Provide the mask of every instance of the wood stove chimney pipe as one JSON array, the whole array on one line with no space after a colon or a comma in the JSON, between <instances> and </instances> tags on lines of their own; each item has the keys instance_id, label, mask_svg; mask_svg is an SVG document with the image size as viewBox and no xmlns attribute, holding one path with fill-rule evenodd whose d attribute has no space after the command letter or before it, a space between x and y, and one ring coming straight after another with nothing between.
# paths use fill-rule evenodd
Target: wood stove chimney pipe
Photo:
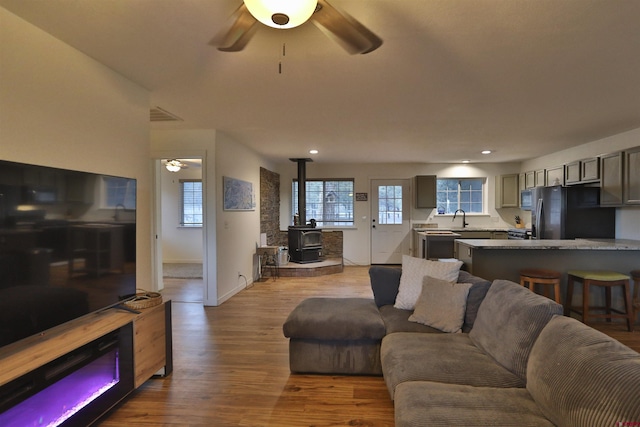
<instances>
[{"instance_id":1,"label":"wood stove chimney pipe","mask_svg":"<svg viewBox=\"0 0 640 427\"><path fill-rule=\"evenodd\" d=\"M300 224L301 226L305 226L307 222L306 217L306 163L314 161L310 158L290 158L290 160L297 163L298 169L298 212Z\"/></svg>"}]
</instances>

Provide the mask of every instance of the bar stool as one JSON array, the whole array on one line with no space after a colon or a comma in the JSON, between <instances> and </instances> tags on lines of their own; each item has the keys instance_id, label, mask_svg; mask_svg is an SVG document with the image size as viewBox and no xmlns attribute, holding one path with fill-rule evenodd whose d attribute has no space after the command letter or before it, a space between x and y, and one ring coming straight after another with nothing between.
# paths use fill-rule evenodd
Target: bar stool
<instances>
[{"instance_id":1,"label":"bar stool","mask_svg":"<svg viewBox=\"0 0 640 427\"><path fill-rule=\"evenodd\" d=\"M553 270L537 269L524 269L520 271L520 283L523 287L528 285L529 290L535 293L535 284L544 285L544 295L549 298L554 300L559 304L561 304L561 298L560 283L561 273ZM552 289L555 297L551 298L550 293ZM554 286L551 290L550 286Z\"/></svg>"},{"instance_id":2,"label":"bar stool","mask_svg":"<svg viewBox=\"0 0 640 427\"><path fill-rule=\"evenodd\" d=\"M634 321L634 315L631 302L629 276L614 271L580 270L568 270L567 294L566 301L564 308L564 315L569 316L572 311L581 315L583 323L588 324L589 318L606 318L609 323L612 318L621 318L626 319L629 332L633 331ZM589 293L591 285L605 287L605 307L589 307ZM626 313L611 307L611 289L615 286L622 286ZM578 282L582 283L583 293L582 307L578 306L572 306L572 302L574 282ZM593 310L605 310L604 314L590 312L590 308Z\"/></svg>"},{"instance_id":3,"label":"bar stool","mask_svg":"<svg viewBox=\"0 0 640 427\"><path fill-rule=\"evenodd\" d=\"M640 313L640 270L634 270L630 272L634 287L633 294L633 300L632 304L634 309L634 321L637 317L638 313Z\"/></svg>"}]
</instances>

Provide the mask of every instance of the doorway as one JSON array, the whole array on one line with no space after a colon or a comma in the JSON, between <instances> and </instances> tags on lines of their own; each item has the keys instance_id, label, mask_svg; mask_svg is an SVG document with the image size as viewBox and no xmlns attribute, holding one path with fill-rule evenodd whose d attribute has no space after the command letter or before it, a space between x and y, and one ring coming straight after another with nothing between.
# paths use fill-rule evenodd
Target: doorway
<instances>
[{"instance_id":1,"label":"doorway","mask_svg":"<svg viewBox=\"0 0 640 427\"><path fill-rule=\"evenodd\" d=\"M202 158L166 158L159 161L157 180L156 226L158 231L156 241L156 254L158 266L158 284L162 283L163 295L177 302L189 302L204 303L204 297L204 228L203 181Z\"/></svg>"},{"instance_id":2,"label":"doorway","mask_svg":"<svg viewBox=\"0 0 640 427\"><path fill-rule=\"evenodd\" d=\"M402 264L402 254L409 254L411 228L409 211L410 207L409 198L410 188L408 179L391 179L379 180L371 180L371 192L372 196L371 205L371 264Z\"/></svg>"}]
</instances>

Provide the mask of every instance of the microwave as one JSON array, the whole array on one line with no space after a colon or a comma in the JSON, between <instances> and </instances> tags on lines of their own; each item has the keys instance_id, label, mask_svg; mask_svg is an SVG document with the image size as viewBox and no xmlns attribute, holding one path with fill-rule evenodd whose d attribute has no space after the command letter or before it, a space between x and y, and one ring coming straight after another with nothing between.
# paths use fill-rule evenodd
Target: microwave
<instances>
[{"instance_id":1,"label":"microwave","mask_svg":"<svg viewBox=\"0 0 640 427\"><path fill-rule=\"evenodd\" d=\"M522 210L526 210L531 211L533 207L533 192L530 188L525 190L521 190L520 195L520 207Z\"/></svg>"}]
</instances>

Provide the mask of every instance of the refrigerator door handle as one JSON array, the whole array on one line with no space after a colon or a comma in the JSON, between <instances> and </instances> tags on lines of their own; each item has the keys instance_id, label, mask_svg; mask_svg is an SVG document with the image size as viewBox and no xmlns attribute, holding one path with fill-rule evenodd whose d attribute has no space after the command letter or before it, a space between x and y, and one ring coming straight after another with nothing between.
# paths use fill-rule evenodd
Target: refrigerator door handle
<instances>
[{"instance_id":1,"label":"refrigerator door handle","mask_svg":"<svg viewBox=\"0 0 640 427\"><path fill-rule=\"evenodd\" d=\"M543 199L541 198L537 200L536 209L536 220L534 225L535 227L535 238L537 239L541 239L543 238L542 233L543 217L542 219L543 207Z\"/></svg>"}]
</instances>

